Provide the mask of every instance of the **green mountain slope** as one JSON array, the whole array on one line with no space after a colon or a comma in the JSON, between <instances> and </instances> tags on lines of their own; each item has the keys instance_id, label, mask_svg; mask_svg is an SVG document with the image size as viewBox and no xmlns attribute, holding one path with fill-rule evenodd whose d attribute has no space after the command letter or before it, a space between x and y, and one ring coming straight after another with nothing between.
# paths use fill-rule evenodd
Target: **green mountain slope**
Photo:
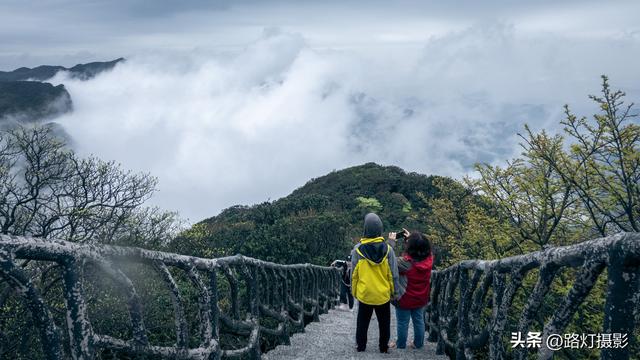
<instances>
[{"instance_id":1,"label":"green mountain slope","mask_svg":"<svg viewBox=\"0 0 640 360\"><path fill-rule=\"evenodd\" d=\"M171 245L173 251L209 257L225 256L238 253L271 261L290 263L310 262L320 264L328 264L331 260L345 257L361 234L363 216L370 211L376 211L383 220L385 232L398 230L404 227L423 231L426 227L424 220L429 210L424 199L440 196L432 181L437 178L455 188L462 185L451 179L406 172L397 167L387 167L369 163L363 165L340 170L312 180L289 195L276 201L263 203L252 206L235 206L224 210L218 215L200 222L179 236Z\"/></svg>"}]
</instances>

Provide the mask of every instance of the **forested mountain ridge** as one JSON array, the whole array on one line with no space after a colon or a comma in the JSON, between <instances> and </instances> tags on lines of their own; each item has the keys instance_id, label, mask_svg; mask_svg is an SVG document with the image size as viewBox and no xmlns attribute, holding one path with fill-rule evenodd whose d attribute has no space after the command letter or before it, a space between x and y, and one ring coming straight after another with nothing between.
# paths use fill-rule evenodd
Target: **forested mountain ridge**
<instances>
[{"instance_id":1,"label":"forested mountain ridge","mask_svg":"<svg viewBox=\"0 0 640 360\"><path fill-rule=\"evenodd\" d=\"M113 69L116 65L125 59L121 58L105 62L95 62L84 64L80 64L70 67L44 65L33 68L22 67L11 71L0 71L0 123L10 118L13 122L24 123L41 121L67 113L73 109L71 96L62 84L55 86L45 81L51 78L61 71L66 71L71 78L86 80L93 78L99 73Z\"/></svg>"},{"instance_id":2,"label":"forested mountain ridge","mask_svg":"<svg viewBox=\"0 0 640 360\"><path fill-rule=\"evenodd\" d=\"M434 180L451 188L463 189L462 185L450 178L409 173L395 166L381 166L373 162L333 172L310 181L287 196L272 202L266 202L251 206L234 206L226 209L218 215L199 222L179 236L173 243L175 251L186 251L199 256L212 257L230 255L238 253L271 261L294 263L306 262L325 264L336 258L344 258L361 235L363 216L370 211L378 213L383 220L385 232L398 230L403 227L425 231L425 219L430 210L428 200L441 196L439 188L435 186Z\"/></svg>"}]
</instances>

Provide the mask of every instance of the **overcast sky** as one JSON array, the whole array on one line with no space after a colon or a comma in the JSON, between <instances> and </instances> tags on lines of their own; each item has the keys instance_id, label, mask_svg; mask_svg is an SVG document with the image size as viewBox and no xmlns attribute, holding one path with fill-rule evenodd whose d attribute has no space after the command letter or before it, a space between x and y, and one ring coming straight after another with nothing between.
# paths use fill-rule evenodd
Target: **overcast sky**
<instances>
[{"instance_id":1,"label":"overcast sky","mask_svg":"<svg viewBox=\"0 0 640 360\"><path fill-rule=\"evenodd\" d=\"M254 0L215 1L119 0L100 1L74 0L2 0L0 6L0 67L5 69L54 62L64 65L121 56L128 56L155 50L172 50L187 51L197 48L241 48L251 41L266 27L275 27L303 34L309 45L315 47L365 47L385 45L423 45L429 38L483 22L501 21L514 25L518 31L529 34L562 35L573 39L638 38L638 17L640 6L637 1L532 1L527 4L523 1L386 1L378 0L356 1Z\"/></svg>"},{"instance_id":2,"label":"overcast sky","mask_svg":"<svg viewBox=\"0 0 640 360\"><path fill-rule=\"evenodd\" d=\"M600 74L608 74L614 87L623 88L636 103L640 94L640 21L640 2L540 1L524 6L522 1L422 1L418 2L378 1L24 1L0 1L0 70L44 64L66 65L124 57L129 60L111 72L84 83L58 75L52 82L65 84L72 96L76 111L58 120L73 137L77 151L115 160L133 170L150 172L161 180L153 204L179 211L194 222L235 204L250 204L284 196L310 179L332 170L371 161L400 166L408 170L459 177L471 173L474 162L501 163L518 154L517 133L526 122L536 128L557 129L562 104L568 103L581 114L594 111L586 96L599 90Z\"/></svg>"}]
</instances>

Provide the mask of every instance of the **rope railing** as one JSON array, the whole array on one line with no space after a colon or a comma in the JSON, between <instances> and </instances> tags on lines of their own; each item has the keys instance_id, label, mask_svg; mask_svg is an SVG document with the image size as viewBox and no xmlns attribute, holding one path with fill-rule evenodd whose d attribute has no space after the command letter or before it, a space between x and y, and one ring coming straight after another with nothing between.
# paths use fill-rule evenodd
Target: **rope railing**
<instances>
[{"instance_id":1,"label":"rope railing","mask_svg":"<svg viewBox=\"0 0 640 360\"><path fill-rule=\"evenodd\" d=\"M289 337L294 332L304 331L305 322L319 320L318 316L336 305L338 297L339 273L335 268L307 264L283 265L238 255L211 259L126 247L81 244L56 240L0 235L0 275L19 296L30 313L33 324L38 330L42 351L46 359L93 359L102 351L107 350L131 356L146 355L155 358L190 359L250 358L259 359L261 355L261 338L272 337L276 343L289 344ZM163 346L151 343L145 321L144 308L138 288L122 268L123 263L148 265L155 271L170 295L175 323L175 345ZM131 337L125 339L97 333L88 312L88 303L83 283L87 266L94 266L101 275L113 281L125 296L131 329ZM66 324L57 324L42 293L27 270L30 262L48 262L60 268ZM185 306L186 300L176 276L179 272L188 280L197 293L198 329L189 329ZM224 333L246 339L244 346L237 348L224 348L221 339ZM198 346L190 346L191 330L197 330ZM221 306L223 295L226 306Z\"/></svg>"},{"instance_id":2,"label":"rope railing","mask_svg":"<svg viewBox=\"0 0 640 360\"><path fill-rule=\"evenodd\" d=\"M603 271L607 271L606 294L602 334L627 334L630 342L634 335L635 324L639 319L640 295L638 286L640 259L640 233L623 233L617 235L588 241L569 246L548 248L528 254L489 261L469 260L432 273L430 301L425 315L430 341L437 341L438 354L446 353L458 359L474 359L474 349L488 348L490 359L527 359L537 350L537 359L551 359L555 350L547 347L547 339L554 334L561 334L571 321L579 306L583 303ZM505 336L510 314L519 317L515 330L521 334L527 334L535 321L539 321L539 313L555 279L561 271L567 268L577 269L573 286L560 302L543 326L539 347L518 346L507 352ZM525 303L520 314L514 314L513 301L518 291L523 288L523 280L533 269L537 269L537 280L530 292L524 294ZM630 359L629 345L623 348L605 347L600 350L600 359Z\"/></svg>"}]
</instances>

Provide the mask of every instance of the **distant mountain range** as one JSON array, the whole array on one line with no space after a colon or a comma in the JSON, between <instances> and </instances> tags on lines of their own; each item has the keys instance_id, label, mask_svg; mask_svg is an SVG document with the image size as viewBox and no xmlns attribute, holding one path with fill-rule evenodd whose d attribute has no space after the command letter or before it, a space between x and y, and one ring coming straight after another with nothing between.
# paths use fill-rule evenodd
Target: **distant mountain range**
<instances>
[{"instance_id":1,"label":"distant mountain range","mask_svg":"<svg viewBox=\"0 0 640 360\"><path fill-rule=\"evenodd\" d=\"M104 71L112 69L118 63L125 61L125 58L119 58L115 60L104 62L94 62L83 64L78 64L70 68L59 66L44 65L33 68L22 67L11 71L0 71L0 81L25 81L29 80L36 81L44 81L51 78L61 71L67 71L72 78L77 78L83 80L89 79Z\"/></svg>"},{"instance_id":2,"label":"distant mountain range","mask_svg":"<svg viewBox=\"0 0 640 360\"><path fill-rule=\"evenodd\" d=\"M119 58L112 61L81 64L68 68L61 66L44 65L33 68L22 67L11 71L0 71L0 127L5 127L9 124L39 122L59 116L73 110L73 103L71 97L63 84L55 86L45 81L50 79L61 71L69 72L69 77L87 81L102 72L110 70L125 59Z\"/></svg>"}]
</instances>

